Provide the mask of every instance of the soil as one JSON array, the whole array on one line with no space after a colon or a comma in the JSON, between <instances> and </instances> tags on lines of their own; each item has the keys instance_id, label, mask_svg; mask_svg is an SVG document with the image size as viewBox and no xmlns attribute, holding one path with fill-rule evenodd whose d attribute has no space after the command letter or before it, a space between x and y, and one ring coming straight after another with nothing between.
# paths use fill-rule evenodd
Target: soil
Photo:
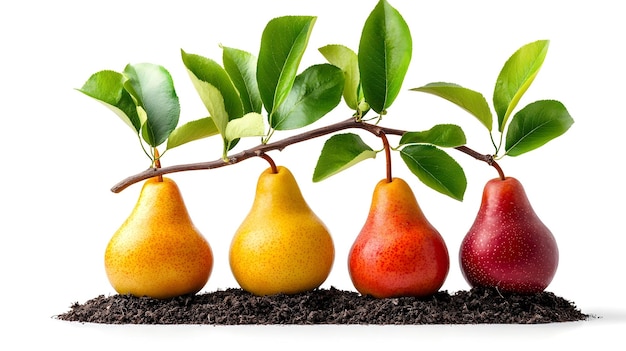
<instances>
[{"instance_id":1,"label":"soil","mask_svg":"<svg viewBox=\"0 0 626 351\"><path fill-rule=\"evenodd\" d=\"M74 303L68 312L56 316L59 320L87 323L120 324L205 324L209 325L272 324L383 324L387 325L410 324L537 324L588 320L590 316L581 312L574 304L550 292L543 292L529 295L507 294L488 288L475 288L450 294L445 290L426 298L406 297L379 299L331 287L293 295L256 296L236 288L163 300L125 295L99 296L82 304Z\"/></svg>"}]
</instances>

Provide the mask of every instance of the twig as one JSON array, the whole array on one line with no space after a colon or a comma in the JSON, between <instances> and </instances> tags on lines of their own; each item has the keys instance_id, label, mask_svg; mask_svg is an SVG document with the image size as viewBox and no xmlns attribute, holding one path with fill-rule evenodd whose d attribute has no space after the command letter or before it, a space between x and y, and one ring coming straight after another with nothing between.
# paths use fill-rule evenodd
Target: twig
<instances>
[{"instance_id":1,"label":"twig","mask_svg":"<svg viewBox=\"0 0 626 351\"><path fill-rule=\"evenodd\" d=\"M259 145L230 156L227 160L219 159L213 161L176 165L159 168L150 168L126 178L115 185L111 189L112 192L119 193L131 185L144 180L157 176L184 171L201 170L207 170L232 165L252 157L256 157L267 152L275 150L281 151L290 145L348 129L363 129L379 137L383 133L389 135L403 135L407 131L384 127L360 121L351 118L340 122L312 130L271 143ZM456 147L456 149L493 166L495 162L491 156L478 153L471 149L465 146Z\"/></svg>"}]
</instances>

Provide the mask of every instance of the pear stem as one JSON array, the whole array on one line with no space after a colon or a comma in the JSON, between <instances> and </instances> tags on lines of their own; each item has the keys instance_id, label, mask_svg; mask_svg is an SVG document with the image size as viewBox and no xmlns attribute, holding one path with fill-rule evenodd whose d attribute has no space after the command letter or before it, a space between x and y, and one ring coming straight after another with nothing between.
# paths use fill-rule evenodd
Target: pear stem
<instances>
[{"instance_id":1,"label":"pear stem","mask_svg":"<svg viewBox=\"0 0 626 351\"><path fill-rule=\"evenodd\" d=\"M506 177L502 169L499 165L493 158L493 155L490 162L487 163L497 169L497 171L501 180L505 180L506 178Z\"/></svg>"},{"instance_id":2,"label":"pear stem","mask_svg":"<svg viewBox=\"0 0 626 351\"><path fill-rule=\"evenodd\" d=\"M133 184L149 178L166 174L185 171L214 169L235 164L249 158L259 156L267 152L274 150L282 151L287 146L348 129L362 129L380 137L382 132L388 135L403 135L407 131L384 127L364 122L353 117L346 120L295 135L270 143L257 145L256 147L251 148L230 156L226 159L221 158L213 161L175 165L161 168L159 163L157 164L158 157L155 158L155 166L134 175L130 176L119 182L111 188L111 192L118 193ZM461 146L454 148L460 151L499 169L492 156L481 154L465 146Z\"/></svg>"},{"instance_id":3,"label":"pear stem","mask_svg":"<svg viewBox=\"0 0 626 351\"><path fill-rule=\"evenodd\" d=\"M264 159L269 163L273 174L279 173L276 165L272 158L267 154L263 152L259 152L258 155L260 157Z\"/></svg>"},{"instance_id":4,"label":"pear stem","mask_svg":"<svg viewBox=\"0 0 626 351\"><path fill-rule=\"evenodd\" d=\"M386 175L387 181L388 183L392 182L393 178L392 177L391 156L391 150L389 142L384 131L382 130L381 130L378 135L382 140L385 151L386 161Z\"/></svg>"},{"instance_id":5,"label":"pear stem","mask_svg":"<svg viewBox=\"0 0 626 351\"><path fill-rule=\"evenodd\" d=\"M153 148L154 156L154 167L157 169L161 168L160 156L157 148ZM158 176L157 174L157 179L159 182L163 182L163 176L164 175L160 174Z\"/></svg>"}]
</instances>

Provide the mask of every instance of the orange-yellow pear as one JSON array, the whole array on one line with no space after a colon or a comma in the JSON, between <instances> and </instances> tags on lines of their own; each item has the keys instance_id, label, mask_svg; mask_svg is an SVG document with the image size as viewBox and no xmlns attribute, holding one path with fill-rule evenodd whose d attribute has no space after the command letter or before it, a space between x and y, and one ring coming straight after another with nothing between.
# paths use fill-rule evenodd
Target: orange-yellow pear
<instances>
[{"instance_id":1,"label":"orange-yellow pear","mask_svg":"<svg viewBox=\"0 0 626 351\"><path fill-rule=\"evenodd\" d=\"M334 259L334 244L327 228L310 208L303 197L296 181L291 172L286 167L278 167L275 174L270 167L261 174L258 180L254 202L249 213L236 232L231 243L229 258L231 270L239 285L245 290L256 295L268 295L281 293L292 294L311 290L320 286L329 275Z\"/></svg>"},{"instance_id":2,"label":"orange-yellow pear","mask_svg":"<svg viewBox=\"0 0 626 351\"><path fill-rule=\"evenodd\" d=\"M382 298L404 296L426 296L437 292L444 282L449 270L449 257L446 245L440 234L429 222L421 210L408 184L400 178L393 178L391 182L386 179L381 180L375 187L369 214L349 253L348 262L349 273L355 288L362 294Z\"/></svg>"},{"instance_id":3,"label":"orange-yellow pear","mask_svg":"<svg viewBox=\"0 0 626 351\"><path fill-rule=\"evenodd\" d=\"M105 267L108 278L114 289L120 294L128 294L163 299L197 292L204 287L211 273L213 264L213 256L211 248L201 233L196 229L189 215L178 187L175 182L168 178L159 179L155 177L148 180L144 183L138 200L131 214L112 237L105 251Z\"/></svg>"}]
</instances>

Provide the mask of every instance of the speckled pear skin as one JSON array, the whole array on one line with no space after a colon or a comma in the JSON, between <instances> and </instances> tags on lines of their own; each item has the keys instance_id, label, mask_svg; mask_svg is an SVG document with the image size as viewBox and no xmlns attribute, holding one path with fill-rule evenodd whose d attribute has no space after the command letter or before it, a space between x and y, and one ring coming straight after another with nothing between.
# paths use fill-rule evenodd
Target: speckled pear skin
<instances>
[{"instance_id":1,"label":"speckled pear skin","mask_svg":"<svg viewBox=\"0 0 626 351\"><path fill-rule=\"evenodd\" d=\"M441 235L429 222L420 208L412 191L407 183L398 177L389 182L384 178L375 187L368 216L350 251L348 261L349 272L354 286L362 294L381 298L407 296L428 296L438 291L446 279L450 265L447 247Z\"/></svg>"},{"instance_id":2,"label":"speckled pear skin","mask_svg":"<svg viewBox=\"0 0 626 351\"><path fill-rule=\"evenodd\" d=\"M209 279L213 265L213 255L210 245L194 225L189 215L177 184L167 177L160 181L155 176L144 183L138 200L132 212L110 240L105 251L105 269L110 283L119 294L128 294L163 299L195 293L201 290Z\"/></svg>"},{"instance_id":3,"label":"speckled pear skin","mask_svg":"<svg viewBox=\"0 0 626 351\"><path fill-rule=\"evenodd\" d=\"M504 180L498 178L488 181L484 188L481 204L476 219L461 244L459 258L463 275L471 286L497 287L501 292L534 293L544 291L552 280L557 270L559 255L557 244L553 235L536 214L531 205L522 184L516 178L508 177Z\"/></svg>"},{"instance_id":4,"label":"speckled pear skin","mask_svg":"<svg viewBox=\"0 0 626 351\"><path fill-rule=\"evenodd\" d=\"M231 271L241 288L256 295L291 294L312 290L320 286L327 278L330 273L334 259L334 244L328 229L307 204L293 175L286 167L279 166L275 174L270 167L259 176L253 205L232 239L229 255Z\"/></svg>"}]
</instances>

